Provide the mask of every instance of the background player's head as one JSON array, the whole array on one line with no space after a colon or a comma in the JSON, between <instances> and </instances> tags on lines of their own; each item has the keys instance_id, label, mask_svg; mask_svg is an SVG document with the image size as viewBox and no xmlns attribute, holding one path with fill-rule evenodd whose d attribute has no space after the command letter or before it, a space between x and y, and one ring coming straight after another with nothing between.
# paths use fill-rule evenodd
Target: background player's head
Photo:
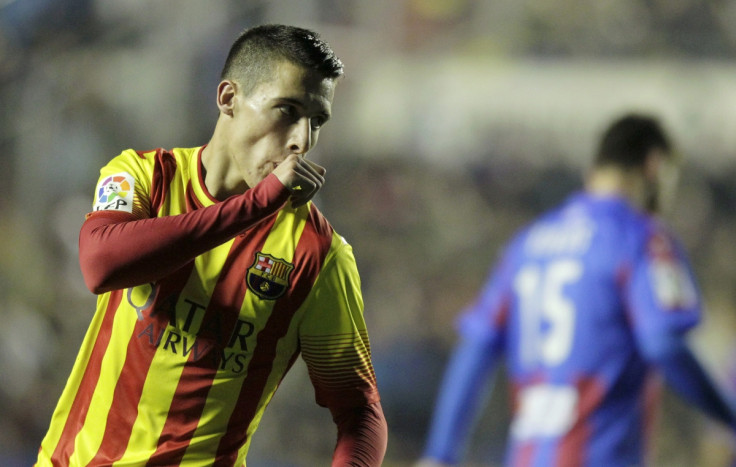
<instances>
[{"instance_id":1,"label":"background player's head","mask_svg":"<svg viewBox=\"0 0 736 467\"><path fill-rule=\"evenodd\" d=\"M221 73L221 80L230 80L239 82L246 96L261 83L274 78L277 64L284 60L307 69L316 71L326 78L336 79L343 75L343 64L330 47L316 32L299 27L284 25L261 25L243 31L231 47Z\"/></svg>"},{"instance_id":2,"label":"background player's head","mask_svg":"<svg viewBox=\"0 0 736 467\"><path fill-rule=\"evenodd\" d=\"M663 191L670 188L676 178L676 173L673 169L676 160L669 137L657 118L647 115L631 113L616 119L605 131L600 140L594 161L594 169L614 169L626 175L629 179L640 180L643 193L642 208L655 213L661 209L662 198L667 194Z\"/></svg>"}]
</instances>

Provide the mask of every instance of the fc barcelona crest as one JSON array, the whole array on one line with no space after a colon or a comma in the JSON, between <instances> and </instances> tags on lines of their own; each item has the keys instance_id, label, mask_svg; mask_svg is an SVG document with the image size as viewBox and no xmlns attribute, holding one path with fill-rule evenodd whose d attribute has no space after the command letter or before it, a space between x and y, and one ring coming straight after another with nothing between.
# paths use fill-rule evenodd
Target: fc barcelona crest
<instances>
[{"instance_id":1,"label":"fc barcelona crest","mask_svg":"<svg viewBox=\"0 0 736 467\"><path fill-rule=\"evenodd\" d=\"M268 254L256 251L254 263L248 270L246 274L246 282L250 290L260 298L268 300L273 300L283 296L289 285L289 278L294 266L282 259L276 258Z\"/></svg>"}]
</instances>

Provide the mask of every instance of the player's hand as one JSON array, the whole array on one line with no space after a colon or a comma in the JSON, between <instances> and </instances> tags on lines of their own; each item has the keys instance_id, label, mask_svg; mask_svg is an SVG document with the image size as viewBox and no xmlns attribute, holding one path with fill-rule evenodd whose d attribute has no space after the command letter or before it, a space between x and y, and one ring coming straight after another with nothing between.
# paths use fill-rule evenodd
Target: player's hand
<instances>
[{"instance_id":1,"label":"player's hand","mask_svg":"<svg viewBox=\"0 0 736 467\"><path fill-rule=\"evenodd\" d=\"M324 183L324 177L326 169L302 156L295 154L291 154L275 168L273 172L285 187L291 191L291 203L293 207L298 207L303 205L313 198Z\"/></svg>"}]
</instances>

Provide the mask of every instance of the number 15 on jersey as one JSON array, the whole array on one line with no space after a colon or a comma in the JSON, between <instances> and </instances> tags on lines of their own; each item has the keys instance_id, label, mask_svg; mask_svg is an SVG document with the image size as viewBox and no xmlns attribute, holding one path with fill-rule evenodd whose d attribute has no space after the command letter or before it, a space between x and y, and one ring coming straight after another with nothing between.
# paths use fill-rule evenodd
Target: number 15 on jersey
<instances>
[{"instance_id":1,"label":"number 15 on jersey","mask_svg":"<svg viewBox=\"0 0 736 467\"><path fill-rule=\"evenodd\" d=\"M572 348L577 310L573 301L565 295L567 287L582 278L583 268L581 262L574 259L563 259L541 264L529 264L522 267L517 274L513 284L518 301L520 325L520 353L522 366L542 365L552 367L563 363L569 355Z\"/></svg>"}]
</instances>

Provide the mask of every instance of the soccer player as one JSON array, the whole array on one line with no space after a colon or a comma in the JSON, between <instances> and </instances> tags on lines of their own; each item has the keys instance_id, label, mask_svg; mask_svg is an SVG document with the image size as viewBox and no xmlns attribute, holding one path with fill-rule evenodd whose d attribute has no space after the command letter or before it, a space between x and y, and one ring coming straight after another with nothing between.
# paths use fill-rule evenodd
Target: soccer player
<instances>
[{"instance_id":1,"label":"soccer player","mask_svg":"<svg viewBox=\"0 0 736 467\"><path fill-rule=\"evenodd\" d=\"M231 47L215 96L219 113L211 139L202 147L144 151L125 150L102 168L91 211L80 232L80 263L88 289L99 295L97 309L40 448L37 465L132 465L243 466L255 430L279 383L300 354L306 362L318 404L329 408L338 430L332 465L380 466L386 449L387 429L374 374L357 269L350 245L336 232L310 200L324 183L325 169L305 157L330 117L336 83L343 73L343 64L315 32L291 26L263 25L244 31Z\"/></svg>"},{"instance_id":2,"label":"soccer player","mask_svg":"<svg viewBox=\"0 0 736 467\"><path fill-rule=\"evenodd\" d=\"M706 373L685 342L685 333L700 321L699 294L682 246L654 214L659 207L661 189L671 174L675 162L669 139L657 120L647 115L629 114L615 121L605 132L584 189L525 227L512 239L473 306L463 312L458 321L460 339L452 355L441 386L422 461L422 466L453 465L460 461L486 386L503 352L514 399L505 464L512 466L631 466L644 464L648 405L646 396L656 370L682 398L734 429L736 418L725 397Z\"/></svg>"}]
</instances>

